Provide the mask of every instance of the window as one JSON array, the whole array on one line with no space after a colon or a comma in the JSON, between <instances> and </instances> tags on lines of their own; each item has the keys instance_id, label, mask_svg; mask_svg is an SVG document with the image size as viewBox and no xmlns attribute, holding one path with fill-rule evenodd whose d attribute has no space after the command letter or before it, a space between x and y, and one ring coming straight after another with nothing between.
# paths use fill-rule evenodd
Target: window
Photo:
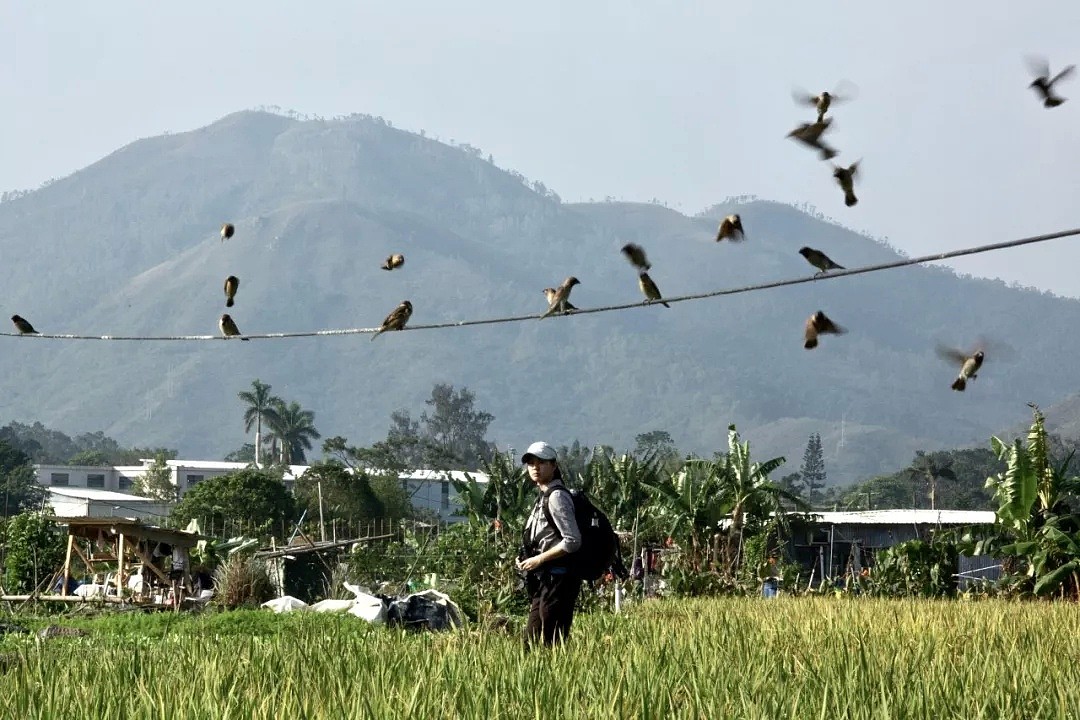
<instances>
[{"instance_id":1,"label":"window","mask_svg":"<svg viewBox=\"0 0 1080 720\"><path fill-rule=\"evenodd\" d=\"M51 485L58 486L69 486L69 473L51 473Z\"/></svg>"},{"instance_id":2,"label":"window","mask_svg":"<svg viewBox=\"0 0 1080 720\"><path fill-rule=\"evenodd\" d=\"M105 488L105 478L104 474L88 474L86 487L91 488Z\"/></svg>"},{"instance_id":3,"label":"window","mask_svg":"<svg viewBox=\"0 0 1080 720\"><path fill-rule=\"evenodd\" d=\"M128 490L132 487L133 483L133 479L129 477L120 475L118 479L118 490L123 491Z\"/></svg>"},{"instance_id":4,"label":"window","mask_svg":"<svg viewBox=\"0 0 1080 720\"><path fill-rule=\"evenodd\" d=\"M186 474L186 483L189 488L204 480L204 475Z\"/></svg>"},{"instance_id":5,"label":"window","mask_svg":"<svg viewBox=\"0 0 1080 720\"><path fill-rule=\"evenodd\" d=\"M448 481L445 480L441 482L441 497L440 508L444 511L449 509L450 503L450 485Z\"/></svg>"}]
</instances>

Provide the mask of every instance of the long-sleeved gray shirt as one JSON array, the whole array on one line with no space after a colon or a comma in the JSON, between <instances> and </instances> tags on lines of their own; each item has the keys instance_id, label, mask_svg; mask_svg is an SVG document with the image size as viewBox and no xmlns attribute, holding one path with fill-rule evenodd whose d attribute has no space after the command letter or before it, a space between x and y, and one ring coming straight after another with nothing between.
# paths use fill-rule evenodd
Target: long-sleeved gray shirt
<instances>
[{"instance_id":1,"label":"long-sleeved gray shirt","mask_svg":"<svg viewBox=\"0 0 1080 720\"><path fill-rule=\"evenodd\" d=\"M548 509L556 527L551 527L542 509L543 495L542 491L526 523L525 532L526 543L539 554L553 547L561 547L566 553L573 553L579 549L582 542L581 533L576 521L573 499L568 491L555 491L547 498ZM548 485L548 489L555 487L566 488L560 481L556 480Z\"/></svg>"}]
</instances>

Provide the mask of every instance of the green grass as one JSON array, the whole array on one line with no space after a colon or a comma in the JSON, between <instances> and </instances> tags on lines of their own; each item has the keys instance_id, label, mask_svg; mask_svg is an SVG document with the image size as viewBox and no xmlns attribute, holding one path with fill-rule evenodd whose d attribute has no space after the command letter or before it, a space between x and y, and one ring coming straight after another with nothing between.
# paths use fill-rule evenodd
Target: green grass
<instances>
[{"instance_id":1,"label":"green grass","mask_svg":"<svg viewBox=\"0 0 1080 720\"><path fill-rule=\"evenodd\" d=\"M474 631L412 634L371 627L352 617L307 614L275 615L254 611L192 615L123 615L65 622L91 631L89 637L41 641L22 635L0 639L8 668L0 677L0 713L11 718L460 718L936 718L1076 718L1080 704L1080 634L1075 632L1080 610L1074 605L1001 602L943 602L810 598L767 601L749 598L653 602L619 616L596 614L576 618L572 642L565 648L524 653L519 637ZM39 628L46 620L23 623Z\"/></svg>"}]
</instances>

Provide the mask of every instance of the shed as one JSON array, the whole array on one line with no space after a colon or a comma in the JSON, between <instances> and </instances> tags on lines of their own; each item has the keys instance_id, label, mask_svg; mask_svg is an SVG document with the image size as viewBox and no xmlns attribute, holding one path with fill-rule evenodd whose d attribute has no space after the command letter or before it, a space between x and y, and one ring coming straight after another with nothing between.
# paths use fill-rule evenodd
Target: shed
<instances>
[{"instance_id":1,"label":"shed","mask_svg":"<svg viewBox=\"0 0 1080 720\"><path fill-rule=\"evenodd\" d=\"M184 590L191 591L191 572L190 551L203 537L195 533L149 525L129 518L68 518L54 517L55 521L68 524L67 548L59 595L40 597L46 600L81 600L85 598L69 595L68 588L74 561L81 564L90 575L106 572L113 568L112 582L103 587L102 599L113 602L130 601L140 603L152 602L155 595L162 598L154 604L161 604L166 590L172 591L174 601L179 601ZM132 574L139 574L144 580L132 589L129 598L125 598L126 581ZM171 559L170 569L166 570L165 561Z\"/></svg>"},{"instance_id":2,"label":"shed","mask_svg":"<svg viewBox=\"0 0 1080 720\"><path fill-rule=\"evenodd\" d=\"M969 527L992 526L997 519L993 511L907 509L857 511L826 511L792 515L792 535L789 548L794 559L819 578L836 578L872 565L877 552L900 543L916 539L928 539L936 530ZM1000 574L997 561L987 556L968 557L960 556L959 561L961 580L979 578L994 579Z\"/></svg>"}]
</instances>

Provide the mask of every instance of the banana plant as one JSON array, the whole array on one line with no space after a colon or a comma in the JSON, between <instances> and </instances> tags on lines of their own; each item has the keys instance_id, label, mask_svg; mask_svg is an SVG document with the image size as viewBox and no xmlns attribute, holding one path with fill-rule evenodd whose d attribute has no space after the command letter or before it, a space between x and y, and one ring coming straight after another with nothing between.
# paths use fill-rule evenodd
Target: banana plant
<instances>
[{"instance_id":1,"label":"banana plant","mask_svg":"<svg viewBox=\"0 0 1080 720\"><path fill-rule=\"evenodd\" d=\"M1020 438L1009 445L994 436L990 442L995 453L1006 465L1005 471L987 479L986 487L992 489L997 503L995 532L976 541L971 535L965 536L964 551L974 555L985 554L999 557L1019 569L1020 576L1027 579L1025 586L1037 595L1048 595L1061 588L1071 579L1072 591L1080 594L1080 518L1065 502L1066 498L1080 494L1080 478L1068 475L1072 452L1056 467L1051 461L1043 415L1035 404L1033 408L1033 421L1024 444Z\"/></svg>"},{"instance_id":2,"label":"banana plant","mask_svg":"<svg viewBox=\"0 0 1080 720\"><path fill-rule=\"evenodd\" d=\"M781 508L781 499L798 504L801 500L770 481L769 476L787 461L785 457L776 457L761 463L753 462L751 458L749 442L741 442L735 425L730 425L728 436L728 453L723 459L722 490L731 509L731 523L728 531L725 568L729 574L734 574L740 560L744 530L746 526L748 514L758 520L766 520L771 517L782 523L785 516Z\"/></svg>"}]
</instances>

